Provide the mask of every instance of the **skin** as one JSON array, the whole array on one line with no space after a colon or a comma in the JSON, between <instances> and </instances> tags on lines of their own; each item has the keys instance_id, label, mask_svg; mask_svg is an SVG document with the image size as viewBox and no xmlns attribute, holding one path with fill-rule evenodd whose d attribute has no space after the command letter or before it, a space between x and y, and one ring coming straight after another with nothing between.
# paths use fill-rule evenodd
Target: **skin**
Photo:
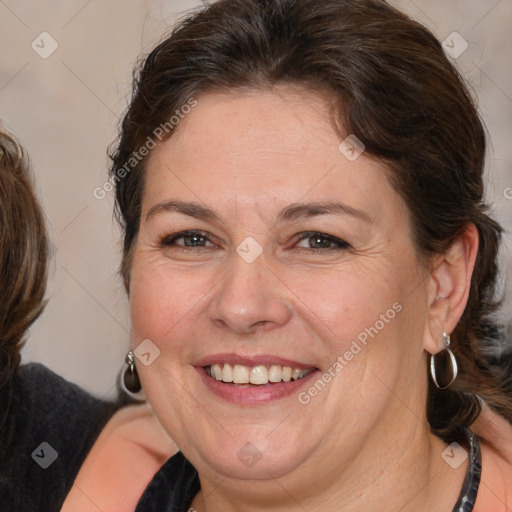
<instances>
[{"instance_id":1,"label":"skin","mask_svg":"<svg viewBox=\"0 0 512 512\"><path fill-rule=\"evenodd\" d=\"M482 457L482 476L477 501L475 505L475 512L485 512L489 511L510 512L512 508L512 492L510 486L512 479L512 425L501 416L484 404L481 414L471 428L480 438Z\"/></svg>"},{"instance_id":2,"label":"skin","mask_svg":"<svg viewBox=\"0 0 512 512\"><path fill-rule=\"evenodd\" d=\"M159 424L147 405L137 405L123 408L111 418L96 441L83 464L60 512L133 512L139 499L150 480L167 458L176 452L177 448Z\"/></svg>"},{"instance_id":3,"label":"skin","mask_svg":"<svg viewBox=\"0 0 512 512\"><path fill-rule=\"evenodd\" d=\"M446 445L428 432L425 417L427 381L425 353L441 351L442 332L453 330L464 309L478 242L475 229L470 227L447 254L425 266L411 240L409 215L404 203L388 182L384 166L363 155L351 163L338 151L339 137L329 123L328 104L317 95L284 87L279 90L202 96L172 138L154 150L148 160L139 237L135 246L130 286L133 347L148 338L160 349L160 355L150 366L137 365L143 386L154 411L171 437L199 471L202 490L192 504L198 510L259 510L271 506L273 510L363 510L378 502L380 510L451 510L460 491L466 467L452 470L440 456ZM305 406L294 395L263 405L238 405L218 397L205 386L195 367L200 359L222 352L254 357L269 354L295 360L325 373L363 330L372 325L396 302L403 308L313 401ZM279 221L279 212L293 204L337 201L361 212L368 221L349 214L332 213ZM214 211L218 219L194 217L174 211L154 207L170 201L195 202ZM313 251L302 233L312 231L326 233L350 244ZM260 257L248 265L235 249L249 235L264 249ZM183 238L168 244L169 236L186 230L203 230L208 240L197 247L183 247ZM257 463L247 468L236 455L250 441L262 456Z\"/></svg>"}]
</instances>

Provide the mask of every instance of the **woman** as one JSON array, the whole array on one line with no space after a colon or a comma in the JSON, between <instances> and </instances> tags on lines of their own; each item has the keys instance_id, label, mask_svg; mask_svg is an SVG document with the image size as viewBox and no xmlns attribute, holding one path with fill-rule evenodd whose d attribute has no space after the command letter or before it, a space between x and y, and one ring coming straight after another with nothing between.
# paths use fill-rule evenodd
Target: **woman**
<instances>
[{"instance_id":1,"label":"woman","mask_svg":"<svg viewBox=\"0 0 512 512\"><path fill-rule=\"evenodd\" d=\"M4 128L0 127L0 314L1 321L0 340L0 402L2 406L0 421L0 437L2 444L0 455L0 503L3 510L28 512L59 509L73 482L74 477L94 440L115 411L115 405L100 402L37 363L19 367L21 349L27 330L43 310L47 271L47 238L43 214L32 188L28 167L28 160L19 142Z\"/></svg>"},{"instance_id":2,"label":"woman","mask_svg":"<svg viewBox=\"0 0 512 512\"><path fill-rule=\"evenodd\" d=\"M91 502L111 505L113 510L133 509L147 482L173 449L146 406L130 406L116 412L120 404L106 403L96 399L39 364L20 365L20 352L28 329L44 309L47 271L47 237L43 213L32 187L27 157L21 145L13 135L0 125L0 406L0 510L12 512L52 512L60 510L68 493L67 503L75 504L74 512L86 501L90 510ZM103 473L114 472L117 477L110 488L116 492L115 499L85 482L73 482L82 464L80 475L84 475L101 465ZM138 471L125 472L126 460L137 461Z\"/></svg>"},{"instance_id":3,"label":"woman","mask_svg":"<svg viewBox=\"0 0 512 512\"><path fill-rule=\"evenodd\" d=\"M512 461L506 449L499 453L467 428L478 418L484 401L510 443L512 385L506 373L509 362L490 359L500 333L493 320L496 261L501 229L488 215L483 197L484 129L463 82L430 32L380 0L221 0L185 20L143 62L110 169L124 236L122 273L130 301L134 355L142 386L155 414L181 450L160 469L140 500L136 511L237 510L367 510L506 511L512 502Z\"/></svg>"}]
</instances>

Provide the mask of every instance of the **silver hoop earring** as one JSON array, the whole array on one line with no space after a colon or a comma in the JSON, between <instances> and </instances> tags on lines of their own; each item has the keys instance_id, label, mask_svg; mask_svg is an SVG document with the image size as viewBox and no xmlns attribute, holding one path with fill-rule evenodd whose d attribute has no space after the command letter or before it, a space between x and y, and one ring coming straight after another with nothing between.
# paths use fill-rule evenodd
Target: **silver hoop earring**
<instances>
[{"instance_id":1,"label":"silver hoop earring","mask_svg":"<svg viewBox=\"0 0 512 512\"><path fill-rule=\"evenodd\" d=\"M446 389L452 385L456 378L458 373L458 367L456 359L453 353L450 349L450 335L445 332L444 331L443 336L444 353L445 351L448 356L451 367L451 378L447 384L443 386L439 384L437 374L434 354L431 355L430 364L430 371L432 379L436 387L443 390Z\"/></svg>"},{"instance_id":2,"label":"silver hoop earring","mask_svg":"<svg viewBox=\"0 0 512 512\"><path fill-rule=\"evenodd\" d=\"M140 381L135 364L135 357L133 351L130 351L126 356L125 361L126 365L121 372L120 379L120 385L123 391L132 398L139 401L146 400L141 392L142 387Z\"/></svg>"}]
</instances>

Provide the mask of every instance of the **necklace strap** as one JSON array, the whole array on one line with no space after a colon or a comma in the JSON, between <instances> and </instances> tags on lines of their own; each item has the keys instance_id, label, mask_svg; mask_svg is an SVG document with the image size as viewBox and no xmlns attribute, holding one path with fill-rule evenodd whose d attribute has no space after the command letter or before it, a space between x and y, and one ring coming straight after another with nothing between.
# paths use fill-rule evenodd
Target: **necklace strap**
<instances>
[{"instance_id":1,"label":"necklace strap","mask_svg":"<svg viewBox=\"0 0 512 512\"><path fill-rule=\"evenodd\" d=\"M455 506L452 512L472 512L476 500L480 482L482 465L480 446L477 436L468 428L464 428L464 430L469 448L468 468L466 474L460 494Z\"/></svg>"}]
</instances>

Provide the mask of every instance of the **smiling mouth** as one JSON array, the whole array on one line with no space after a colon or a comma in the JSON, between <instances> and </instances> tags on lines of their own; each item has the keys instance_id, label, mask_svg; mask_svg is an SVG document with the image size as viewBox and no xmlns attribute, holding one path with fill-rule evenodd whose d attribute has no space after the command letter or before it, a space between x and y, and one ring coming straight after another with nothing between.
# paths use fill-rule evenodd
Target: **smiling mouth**
<instances>
[{"instance_id":1,"label":"smiling mouth","mask_svg":"<svg viewBox=\"0 0 512 512\"><path fill-rule=\"evenodd\" d=\"M205 367L206 374L211 378L228 384L241 385L250 385L261 386L299 380L303 378L311 372L315 370L315 368L306 369L294 368L288 366L274 365L264 366L266 365L246 366L237 364L233 365L226 363L224 364L214 364Z\"/></svg>"}]
</instances>

